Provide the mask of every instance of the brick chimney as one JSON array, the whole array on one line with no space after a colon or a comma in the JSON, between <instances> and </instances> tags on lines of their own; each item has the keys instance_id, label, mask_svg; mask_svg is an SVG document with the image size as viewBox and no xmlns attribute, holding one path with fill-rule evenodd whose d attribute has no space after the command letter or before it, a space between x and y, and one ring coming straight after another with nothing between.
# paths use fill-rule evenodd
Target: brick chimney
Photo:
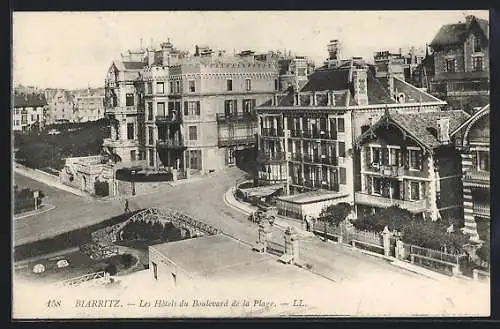
<instances>
[{"instance_id":1,"label":"brick chimney","mask_svg":"<svg viewBox=\"0 0 500 329\"><path fill-rule=\"evenodd\" d=\"M170 63L170 59L171 45L169 41L167 42L165 44L165 42L161 44L162 54L162 65L164 66L168 66Z\"/></svg>"},{"instance_id":2,"label":"brick chimney","mask_svg":"<svg viewBox=\"0 0 500 329\"><path fill-rule=\"evenodd\" d=\"M367 68L353 68L352 77L352 81L354 88L354 99L358 105L368 105L367 86Z\"/></svg>"},{"instance_id":3,"label":"brick chimney","mask_svg":"<svg viewBox=\"0 0 500 329\"><path fill-rule=\"evenodd\" d=\"M148 66L152 66L154 63L154 50L150 48L148 48L147 51L147 64Z\"/></svg>"},{"instance_id":4,"label":"brick chimney","mask_svg":"<svg viewBox=\"0 0 500 329\"><path fill-rule=\"evenodd\" d=\"M437 134L437 138L439 142L444 144L448 144L450 140L449 132L450 124L450 120L448 117L444 117L437 120L437 127L438 125Z\"/></svg>"}]
</instances>

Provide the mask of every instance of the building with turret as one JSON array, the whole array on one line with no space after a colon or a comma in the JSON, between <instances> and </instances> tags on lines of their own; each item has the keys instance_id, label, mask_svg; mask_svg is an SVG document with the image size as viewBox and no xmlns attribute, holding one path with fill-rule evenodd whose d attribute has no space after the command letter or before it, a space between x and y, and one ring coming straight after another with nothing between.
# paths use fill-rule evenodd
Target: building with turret
<instances>
[{"instance_id":1,"label":"building with turret","mask_svg":"<svg viewBox=\"0 0 500 329\"><path fill-rule=\"evenodd\" d=\"M272 52L262 55L249 50L229 55L222 51L213 50L208 46L196 46L193 55L180 51L168 41L161 44L160 49L149 48L137 51L129 51L111 65L106 80L105 105L106 116L113 120L110 138L105 139L103 147L121 166L132 167L137 165L152 171L172 171L174 178L186 178L193 174L201 174L219 170L225 167L254 160L255 135L257 131L257 122L254 108L270 100L283 84L290 86L304 85L312 69L311 62L304 58L296 56L285 56Z\"/></svg>"}]
</instances>

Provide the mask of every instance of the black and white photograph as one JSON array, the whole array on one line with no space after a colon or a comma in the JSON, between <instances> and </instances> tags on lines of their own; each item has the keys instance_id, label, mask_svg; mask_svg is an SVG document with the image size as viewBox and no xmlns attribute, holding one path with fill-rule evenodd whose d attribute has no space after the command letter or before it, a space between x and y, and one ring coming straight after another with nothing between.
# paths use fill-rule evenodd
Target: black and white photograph
<instances>
[{"instance_id":1,"label":"black and white photograph","mask_svg":"<svg viewBox=\"0 0 500 329\"><path fill-rule=\"evenodd\" d=\"M357 317L490 317L490 31L488 10L380 11L13 11L12 20L11 156L12 160L12 316L13 320L47 319L125 319Z\"/></svg>"}]
</instances>

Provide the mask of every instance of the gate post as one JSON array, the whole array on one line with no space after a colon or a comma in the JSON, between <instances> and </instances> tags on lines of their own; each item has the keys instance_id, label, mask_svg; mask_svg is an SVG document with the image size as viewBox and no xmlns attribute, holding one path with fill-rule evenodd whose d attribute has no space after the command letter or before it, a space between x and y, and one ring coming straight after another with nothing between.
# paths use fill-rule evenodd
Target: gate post
<instances>
[{"instance_id":1,"label":"gate post","mask_svg":"<svg viewBox=\"0 0 500 329\"><path fill-rule=\"evenodd\" d=\"M383 231L382 233L383 241L384 255L386 256L390 256L390 241L391 233L388 228L388 226L385 226Z\"/></svg>"}]
</instances>

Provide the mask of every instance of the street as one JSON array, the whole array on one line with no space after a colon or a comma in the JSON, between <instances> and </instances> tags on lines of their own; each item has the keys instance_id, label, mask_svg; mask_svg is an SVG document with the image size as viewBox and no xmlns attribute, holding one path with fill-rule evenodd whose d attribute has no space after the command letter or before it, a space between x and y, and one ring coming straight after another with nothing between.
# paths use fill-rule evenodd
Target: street
<instances>
[{"instance_id":1,"label":"street","mask_svg":"<svg viewBox=\"0 0 500 329\"><path fill-rule=\"evenodd\" d=\"M475 295L475 307L481 312L489 301L486 297L488 293L486 285L459 282L453 279L436 281L395 266L383 259L361 253L359 250L322 241L319 237L303 237L300 241L300 258L302 263L310 265L310 271L320 277L343 287L342 294L347 293L360 298L379 299L390 293L391 302L402 310L415 309L432 309L432 304L425 305L424 300L431 301L437 305L447 304L452 309L467 307L473 312L467 300ZM243 172L234 168L210 176L204 179L167 188L152 194L139 196L129 199L131 209L154 207L173 208L195 217L249 244L254 244L258 236L257 225L249 221L246 215L227 206L223 199L223 194L238 179L242 177ZM85 201L78 197L16 175L16 185L28 186L42 189L48 198L47 202L56 205L55 210L19 220L15 224L16 242L32 241L41 236L50 236L57 232L98 222L123 211L122 201L118 200L104 202L96 201ZM272 240L283 245L283 233L278 227L272 226ZM401 293L411 291L411 295L404 294L405 303L400 305L397 301ZM315 283L311 281L311 290Z\"/></svg>"}]
</instances>

